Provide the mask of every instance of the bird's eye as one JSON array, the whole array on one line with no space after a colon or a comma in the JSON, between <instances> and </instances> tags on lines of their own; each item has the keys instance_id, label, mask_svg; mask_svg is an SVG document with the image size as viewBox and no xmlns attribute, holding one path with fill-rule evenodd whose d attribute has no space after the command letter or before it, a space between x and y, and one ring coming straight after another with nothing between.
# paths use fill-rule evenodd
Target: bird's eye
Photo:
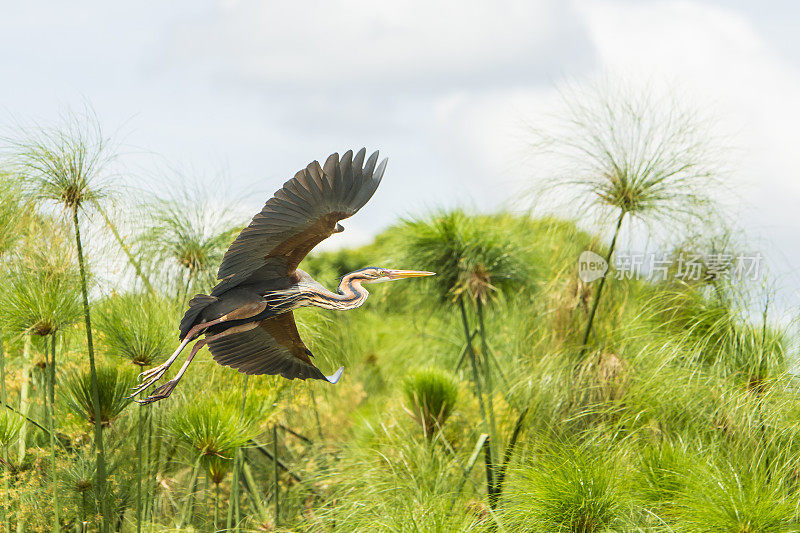
<instances>
[{"instance_id":1,"label":"bird's eye","mask_svg":"<svg viewBox=\"0 0 800 533\"><path fill-rule=\"evenodd\" d=\"M379 273L379 277L389 277L389 272L385 270L381 270Z\"/></svg>"}]
</instances>

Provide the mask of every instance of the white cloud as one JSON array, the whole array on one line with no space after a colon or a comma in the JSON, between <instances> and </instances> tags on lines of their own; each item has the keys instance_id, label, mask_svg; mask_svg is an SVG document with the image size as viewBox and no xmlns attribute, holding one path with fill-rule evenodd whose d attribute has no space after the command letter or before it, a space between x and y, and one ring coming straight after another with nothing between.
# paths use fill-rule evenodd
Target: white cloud
<instances>
[{"instance_id":1,"label":"white cloud","mask_svg":"<svg viewBox=\"0 0 800 533\"><path fill-rule=\"evenodd\" d=\"M749 164L741 173L746 179L763 187L766 183L790 194L800 194L800 181L796 179L800 165L800 151L791 149L800 143L800 70L780 59L754 31L752 25L739 13L688 2L660 3L643 5L623 2L583 3L587 24L600 64L611 70L622 71L648 81L657 78L686 87L696 98L694 104L700 107L713 107L716 113L725 117L737 144L745 150L744 158Z\"/></svg>"},{"instance_id":2,"label":"white cloud","mask_svg":"<svg viewBox=\"0 0 800 533\"><path fill-rule=\"evenodd\" d=\"M211 73L235 81L308 92L346 88L360 93L378 86L401 88L406 91L422 92L469 83L470 89L530 79L556 72L566 64L583 60L585 50L569 4L552 0L505 0L497 2L430 1L380 2L365 0L270 2L250 0L222 4L203 21L191 20L175 38L176 59L198 61Z\"/></svg>"},{"instance_id":3,"label":"white cloud","mask_svg":"<svg viewBox=\"0 0 800 533\"><path fill-rule=\"evenodd\" d=\"M269 153L295 165L309 157L322 157L326 151L364 145L380 147L391 159L388 175L371 208L359 217L375 229L396 217L443 205L466 204L490 209L511 196L506 136L519 124L519 117L513 117L512 95L549 84L566 70L581 70L592 62L584 31L570 4L553 0L506 0L494 3L445 1L431 2L374 3L363 0L277 4L250 0L220 4L205 17L186 20L172 37L168 65L184 75L223 94L247 96L272 138L286 139L268 147Z\"/></svg>"}]
</instances>

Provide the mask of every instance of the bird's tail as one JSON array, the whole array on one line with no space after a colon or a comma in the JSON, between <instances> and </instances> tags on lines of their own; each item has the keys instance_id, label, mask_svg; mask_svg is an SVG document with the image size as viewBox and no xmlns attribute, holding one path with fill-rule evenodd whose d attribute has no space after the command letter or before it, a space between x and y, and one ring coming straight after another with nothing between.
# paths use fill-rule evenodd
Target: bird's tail
<instances>
[{"instance_id":1,"label":"bird's tail","mask_svg":"<svg viewBox=\"0 0 800 533\"><path fill-rule=\"evenodd\" d=\"M201 312L209 305L217 301L217 298L212 296L201 294L196 294L189 302L189 308L186 312L180 323L180 339L184 339L196 322Z\"/></svg>"}]
</instances>

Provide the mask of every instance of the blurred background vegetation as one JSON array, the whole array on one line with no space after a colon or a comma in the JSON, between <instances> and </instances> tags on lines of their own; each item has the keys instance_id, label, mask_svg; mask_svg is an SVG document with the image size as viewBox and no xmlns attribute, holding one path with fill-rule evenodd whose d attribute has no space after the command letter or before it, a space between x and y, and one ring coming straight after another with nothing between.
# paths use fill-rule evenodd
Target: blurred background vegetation
<instances>
[{"instance_id":1,"label":"blurred background vegetation","mask_svg":"<svg viewBox=\"0 0 800 533\"><path fill-rule=\"evenodd\" d=\"M70 115L61 126L20 130L6 139L0 186L0 265L6 278L0 289L0 495L0 531L523 531L584 533L618 531L754 533L800 531L800 406L793 325L770 320L769 280L705 279L640 279L612 275L589 284L579 279L577 257L588 249L612 261L620 231L641 232L640 220L656 228L652 235L690 235L679 227L709 227L707 233L661 243L670 252L718 253L731 248L724 220L715 209L720 176L694 115L671 110L662 118L654 101L601 91L574 96L561 130L537 133L536 148L569 152L569 180L553 176L539 190L579 207L571 216L453 209L399 221L362 247L311 254L300 267L330 285L347 272L370 265L436 271L437 277L370 287L373 294L363 308L342 314L309 309L296 314L301 332L323 370L347 367L340 384L290 381L271 376L246 377L214 363L205 349L169 400L142 407L125 399L138 372L162 361L177 342L177 325L189 297L209 290L224 250L244 225L208 191L188 190L157 198L123 188L107 166L117 155L91 115ZM598 216L597 233L589 233L573 220L590 211Z\"/></svg>"}]
</instances>

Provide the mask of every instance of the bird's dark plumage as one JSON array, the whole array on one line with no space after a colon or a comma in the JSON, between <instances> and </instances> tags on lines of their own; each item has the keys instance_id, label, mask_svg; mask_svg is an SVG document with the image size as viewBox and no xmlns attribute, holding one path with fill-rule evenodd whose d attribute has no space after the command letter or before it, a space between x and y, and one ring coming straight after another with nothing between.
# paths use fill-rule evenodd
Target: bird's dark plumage
<instances>
[{"instance_id":1,"label":"bird's dark plumage","mask_svg":"<svg viewBox=\"0 0 800 533\"><path fill-rule=\"evenodd\" d=\"M217 301L216 297L200 294L196 294L189 302L189 308L186 312L179 325L180 337L182 339L186 337L189 331L196 322L197 322L200 315L209 305Z\"/></svg>"},{"instance_id":2,"label":"bird's dark plumage","mask_svg":"<svg viewBox=\"0 0 800 533\"><path fill-rule=\"evenodd\" d=\"M311 378L327 380L333 382L339 379L335 376L328 379L311 361L310 356L312 355L299 336L292 312L287 312L261 321L258 327L246 332L233 335L209 343L209 348L215 361L222 365L229 366L249 375L258 374L277 374L290 379L298 378L303 379Z\"/></svg>"},{"instance_id":3,"label":"bird's dark plumage","mask_svg":"<svg viewBox=\"0 0 800 533\"><path fill-rule=\"evenodd\" d=\"M335 310L353 309L361 305L368 295L363 283L432 275L425 271L391 270L373 267L352 272L342 278L337 293L331 292L297 267L306 255L318 244L332 234L343 230L339 222L359 211L374 194L383 176L387 161L378 162L378 151L367 158L365 148L354 154L349 150L341 158L336 154L331 155L322 166L315 160L284 184L233 242L224 257L218 272L219 281L209 295L195 295L180 324L181 345L164 363L140 374L144 381L131 396L137 395L161 378L189 342L197 340L185 364L173 379L158 387L140 403L149 403L169 396L199 350L207 344L215 361L248 374L274 374L290 379L320 379L335 383L342 374L341 368L332 376L325 376L311 361L312 354L300 338L292 310L310 305Z\"/></svg>"},{"instance_id":4,"label":"bird's dark plumage","mask_svg":"<svg viewBox=\"0 0 800 533\"><path fill-rule=\"evenodd\" d=\"M374 194L383 176L387 160L377 164L379 153L375 152L364 162L366 151L362 149L354 156L350 150L340 158L337 153L330 155L322 168L316 160L299 172L269 199L262 210L240 234L225 254L217 276L221 280L212 291L212 296L218 296L240 284L266 281L278 278L291 278L301 260L319 243L337 231L338 222L355 214Z\"/></svg>"},{"instance_id":5,"label":"bird's dark plumage","mask_svg":"<svg viewBox=\"0 0 800 533\"><path fill-rule=\"evenodd\" d=\"M328 157L323 167L315 160L284 184L232 243L225 255L217 275L220 281L212 290L210 295L197 295L189 303L189 307L180 325L181 338L185 337L195 324L215 319L271 290L285 289L298 281L297 266L308 253L324 239L343 229L338 222L357 213L374 194L385 171L387 160L378 163L378 151L365 160L366 150L362 149L354 156L350 150L341 157L335 153ZM292 315L271 305L252 320L262 319L261 327L209 342L209 348L218 363L235 368L247 374L279 374L289 379L327 379L313 364L309 358L311 354L300 338ZM221 325L210 330L219 330Z\"/></svg>"}]
</instances>

